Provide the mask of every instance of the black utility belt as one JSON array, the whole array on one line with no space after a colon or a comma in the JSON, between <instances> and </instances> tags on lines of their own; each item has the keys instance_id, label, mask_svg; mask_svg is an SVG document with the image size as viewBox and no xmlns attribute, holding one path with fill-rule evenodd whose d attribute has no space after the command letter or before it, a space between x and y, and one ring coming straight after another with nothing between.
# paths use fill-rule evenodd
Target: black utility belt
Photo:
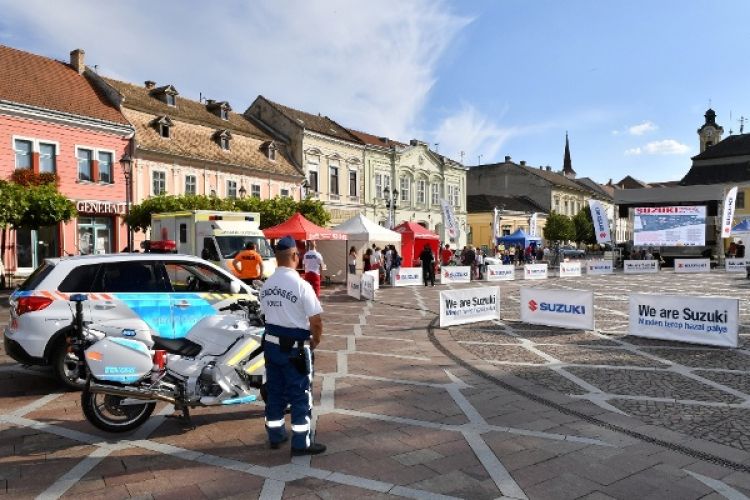
<instances>
[{"instance_id":1,"label":"black utility belt","mask_svg":"<svg viewBox=\"0 0 750 500\"><path fill-rule=\"evenodd\" d=\"M304 340L296 339L289 337L281 337L266 333L264 337L267 342L273 343L279 345L281 352L291 352L292 348L298 343L298 347L302 347L304 346L309 347L310 345L309 340Z\"/></svg>"}]
</instances>

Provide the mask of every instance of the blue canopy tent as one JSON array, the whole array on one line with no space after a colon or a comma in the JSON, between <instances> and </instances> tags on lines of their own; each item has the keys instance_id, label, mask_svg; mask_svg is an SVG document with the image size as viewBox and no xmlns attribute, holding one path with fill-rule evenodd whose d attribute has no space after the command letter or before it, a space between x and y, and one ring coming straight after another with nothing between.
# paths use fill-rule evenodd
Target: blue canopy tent
<instances>
[{"instance_id":1,"label":"blue canopy tent","mask_svg":"<svg viewBox=\"0 0 750 500\"><path fill-rule=\"evenodd\" d=\"M733 236L746 235L750 234L750 221L746 219L741 220L736 226L732 227L731 231L731 235Z\"/></svg>"},{"instance_id":2,"label":"blue canopy tent","mask_svg":"<svg viewBox=\"0 0 750 500\"><path fill-rule=\"evenodd\" d=\"M531 236L526 233L521 229L519 229L512 234L497 238L496 237L497 244L502 244L506 246L521 244L525 248L530 244L538 245L541 244L541 237Z\"/></svg>"}]
</instances>

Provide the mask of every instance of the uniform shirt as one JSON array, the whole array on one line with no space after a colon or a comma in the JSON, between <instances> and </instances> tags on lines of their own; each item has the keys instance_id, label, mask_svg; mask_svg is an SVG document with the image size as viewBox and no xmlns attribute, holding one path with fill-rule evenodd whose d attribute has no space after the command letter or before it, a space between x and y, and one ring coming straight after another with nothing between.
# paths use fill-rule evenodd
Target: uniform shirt
<instances>
[{"instance_id":1,"label":"uniform shirt","mask_svg":"<svg viewBox=\"0 0 750 500\"><path fill-rule=\"evenodd\" d=\"M320 275L320 270L324 263L323 258L321 254L315 250L310 250L304 254L303 260L305 272L313 272Z\"/></svg>"},{"instance_id":2,"label":"uniform shirt","mask_svg":"<svg viewBox=\"0 0 750 500\"><path fill-rule=\"evenodd\" d=\"M289 328L298 328L306 330L310 329L309 317L320 314L324 311L310 284L301 278L295 270L285 267L278 267L273 274L264 284L260 292L260 299L261 309L265 317L266 323Z\"/></svg>"},{"instance_id":3,"label":"uniform shirt","mask_svg":"<svg viewBox=\"0 0 750 500\"><path fill-rule=\"evenodd\" d=\"M242 279L254 279L260 277L260 266L262 262L262 257L254 250L242 250L235 258L233 263L241 262L241 270L238 276Z\"/></svg>"}]
</instances>

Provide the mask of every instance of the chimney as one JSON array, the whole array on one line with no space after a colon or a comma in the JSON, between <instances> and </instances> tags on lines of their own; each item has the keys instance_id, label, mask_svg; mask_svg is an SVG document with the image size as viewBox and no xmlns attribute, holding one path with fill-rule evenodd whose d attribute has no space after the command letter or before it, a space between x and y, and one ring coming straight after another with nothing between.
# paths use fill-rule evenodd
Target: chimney
<instances>
[{"instance_id":1,"label":"chimney","mask_svg":"<svg viewBox=\"0 0 750 500\"><path fill-rule=\"evenodd\" d=\"M70 64L79 74L83 74L85 70L85 54L84 50L80 49L76 49L70 52Z\"/></svg>"},{"instance_id":2,"label":"chimney","mask_svg":"<svg viewBox=\"0 0 750 500\"><path fill-rule=\"evenodd\" d=\"M154 81L148 80L149 81L145 81L145 87L148 89L154 89L156 84Z\"/></svg>"},{"instance_id":3,"label":"chimney","mask_svg":"<svg viewBox=\"0 0 750 500\"><path fill-rule=\"evenodd\" d=\"M509 163L511 160L511 156L505 156L505 163Z\"/></svg>"},{"instance_id":4,"label":"chimney","mask_svg":"<svg viewBox=\"0 0 750 500\"><path fill-rule=\"evenodd\" d=\"M208 107L213 107L215 103L215 100L211 99L207 99L206 102Z\"/></svg>"},{"instance_id":5,"label":"chimney","mask_svg":"<svg viewBox=\"0 0 750 500\"><path fill-rule=\"evenodd\" d=\"M550 166L546 166L546 171L551 171L551 167Z\"/></svg>"},{"instance_id":6,"label":"chimney","mask_svg":"<svg viewBox=\"0 0 750 500\"><path fill-rule=\"evenodd\" d=\"M521 166L525 166L526 165L526 161L525 160L521 160L520 163Z\"/></svg>"}]
</instances>

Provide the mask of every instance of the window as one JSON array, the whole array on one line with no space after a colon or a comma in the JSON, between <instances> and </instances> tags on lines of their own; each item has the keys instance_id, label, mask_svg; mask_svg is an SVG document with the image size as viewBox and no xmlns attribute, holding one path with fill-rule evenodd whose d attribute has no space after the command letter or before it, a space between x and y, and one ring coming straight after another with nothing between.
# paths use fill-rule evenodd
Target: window
<instances>
[{"instance_id":1,"label":"window","mask_svg":"<svg viewBox=\"0 0 750 500\"><path fill-rule=\"evenodd\" d=\"M40 143L40 173L56 173L56 145L54 144Z\"/></svg>"},{"instance_id":2,"label":"window","mask_svg":"<svg viewBox=\"0 0 750 500\"><path fill-rule=\"evenodd\" d=\"M358 193L357 172L356 170L349 170L349 196L356 197Z\"/></svg>"},{"instance_id":3,"label":"window","mask_svg":"<svg viewBox=\"0 0 750 500\"><path fill-rule=\"evenodd\" d=\"M456 207L460 207L460 191L458 186L450 185L448 187L448 201L452 206Z\"/></svg>"},{"instance_id":4,"label":"window","mask_svg":"<svg viewBox=\"0 0 750 500\"><path fill-rule=\"evenodd\" d=\"M375 199L379 199L383 197L383 175L381 174L375 174Z\"/></svg>"},{"instance_id":5,"label":"window","mask_svg":"<svg viewBox=\"0 0 750 500\"><path fill-rule=\"evenodd\" d=\"M281 189L280 192L280 196L283 198L289 198L289 190L287 189Z\"/></svg>"},{"instance_id":6,"label":"window","mask_svg":"<svg viewBox=\"0 0 750 500\"><path fill-rule=\"evenodd\" d=\"M736 201L736 208L739 209L744 209L745 207L745 191L739 191L737 192Z\"/></svg>"},{"instance_id":7,"label":"window","mask_svg":"<svg viewBox=\"0 0 750 500\"><path fill-rule=\"evenodd\" d=\"M77 152L78 170L78 181L93 181L93 151L91 150L78 148Z\"/></svg>"},{"instance_id":8,"label":"window","mask_svg":"<svg viewBox=\"0 0 750 500\"><path fill-rule=\"evenodd\" d=\"M432 184L431 191L431 201L432 205L439 205L439 196L440 186L437 182Z\"/></svg>"},{"instance_id":9,"label":"window","mask_svg":"<svg viewBox=\"0 0 750 500\"><path fill-rule=\"evenodd\" d=\"M231 282L229 278L212 268L205 265L193 262L165 262L165 269L173 290L177 292L199 291L204 292L220 292L229 293Z\"/></svg>"},{"instance_id":10,"label":"window","mask_svg":"<svg viewBox=\"0 0 750 500\"><path fill-rule=\"evenodd\" d=\"M152 293L156 292L163 293L168 292L168 284L164 279L159 279L162 275L160 271L155 268L158 264L155 262L143 261L125 261L105 264L105 268L103 273L104 291L112 293Z\"/></svg>"},{"instance_id":11,"label":"window","mask_svg":"<svg viewBox=\"0 0 750 500\"><path fill-rule=\"evenodd\" d=\"M219 140L219 143L222 150L229 151L230 149L230 143L229 138L225 136L221 136Z\"/></svg>"},{"instance_id":12,"label":"window","mask_svg":"<svg viewBox=\"0 0 750 500\"><path fill-rule=\"evenodd\" d=\"M228 180L226 186L226 197L232 199L236 199L237 197L237 182L233 180Z\"/></svg>"},{"instance_id":13,"label":"window","mask_svg":"<svg viewBox=\"0 0 750 500\"><path fill-rule=\"evenodd\" d=\"M32 165L31 159L32 157L32 141L16 139L14 142L15 152L15 169L31 169Z\"/></svg>"},{"instance_id":14,"label":"window","mask_svg":"<svg viewBox=\"0 0 750 500\"><path fill-rule=\"evenodd\" d=\"M560 214L560 201L559 199L555 199L555 212L559 214Z\"/></svg>"},{"instance_id":15,"label":"window","mask_svg":"<svg viewBox=\"0 0 750 500\"><path fill-rule=\"evenodd\" d=\"M421 179L417 181L417 203L422 204L426 203L426 180Z\"/></svg>"},{"instance_id":16,"label":"window","mask_svg":"<svg viewBox=\"0 0 750 500\"><path fill-rule=\"evenodd\" d=\"M113 183L112 168L113 154L109 152L99 152L98 155L99 166L98 164L99 180L100 183Z\"/></svg>"},{"instance_id":17,"label":"window","mask_svg":"<svg viewBox=\"0 0 750 500\"><path fill-rule=\"evenodd\" d=\"M569 203L566 199L566 201L564 201L564 214L567 215L569 214Z\"/></svg>"},{"instance_id":18,"label":"window","mask_svg":"<svg viewBox=\"0 0 750 500\"><path fill-rule=\"evenodd\" d=\"M271 161L275 161L276 159L276 149L274 148L269 148L268 153L268 159Z\"/></svg>"},{"instance_id":19,"label":"window","mask_svg":"<svg viewBox=\"0 0 750 500\"><path fill-rule=\"evenodd\" d=\"M330 189L329 193L333 195L339 195L339 167L335 166L329 167L330 177Z\"/></svg>"},{"instance_id":20,"label":"window","mask_svg":"<svg viewBox=\"0 0 750 500\"><path fill-rule=\"evenodd\" d=\"M170 137L170 127L168 124L164 123L160 123L159 126L159 133L162 138L166 138L169 139Z\"/></svg>"},{"instance_id":21,"label":"window","mask_svg":"<svg viewBox=\"0 0 750 500\"><path fill-rule=\"evenodd\" d=\"M251 184L251 188L250 193L251 193L251 197L258 198L262 197L261 196L261 186L257 184Z\"/></svg>"},{"instance_id":22,"label":"window","mask_svg":"<svg viewBox=\"0 0 750 500\"><path fill-rule=\"evenodd\" d=\"M227 109L222 107L221 109L220 107L220 118L223 120L228 120L228 111Z\"/></svg>"},{"instance_id":23,"label":"window","mask_svg":"<svg viewBox=\"0 0 750 500\"><path fill-rule=\"evenodd\" d=\"M401 201L408 202L410 199L410 179L407 177L400 177L400 184L401 188L400 197Z\"/></svg>"},{"instance_id":24,"label":"window","mask_svg":"<svg viewBox=\"0 0 750 500\"><path fill-rule=\"evenodd\" d=\"M152 174L152 194L156 196L166 193L166 173L162 171L154 171Z\"/></svg>"},{"instance_id":25,"label":"window","mask_svg":"<svg viewBox=\"0 0 750 500\"><path fill-rule=\"evenodd\" d=\"M318 172L316 171L310 171L309 174L309 181L308 179L309 187L309 191L314 193L319 191L318 188Z\"/></svg>"},{"instance_id":26,"label":"window","mask_svg":"<svg viewBox=\"0 0 750 500\"><path fill-rule=\"evenodd\" d=\"M197 181L196 176L192 175L185 175L185 194L196 195L197 193Z\"/></svg>"},{"instance_id":27,"label":"window","mask_svg":"<svg viewBox=\"0 0 750 500\"><path fill-rule=\"evenodd\" d=\"M176 98L174 94L168 93L166 95L166 103L170 106L176 106Z\"/></svg>"}]
</instances>

